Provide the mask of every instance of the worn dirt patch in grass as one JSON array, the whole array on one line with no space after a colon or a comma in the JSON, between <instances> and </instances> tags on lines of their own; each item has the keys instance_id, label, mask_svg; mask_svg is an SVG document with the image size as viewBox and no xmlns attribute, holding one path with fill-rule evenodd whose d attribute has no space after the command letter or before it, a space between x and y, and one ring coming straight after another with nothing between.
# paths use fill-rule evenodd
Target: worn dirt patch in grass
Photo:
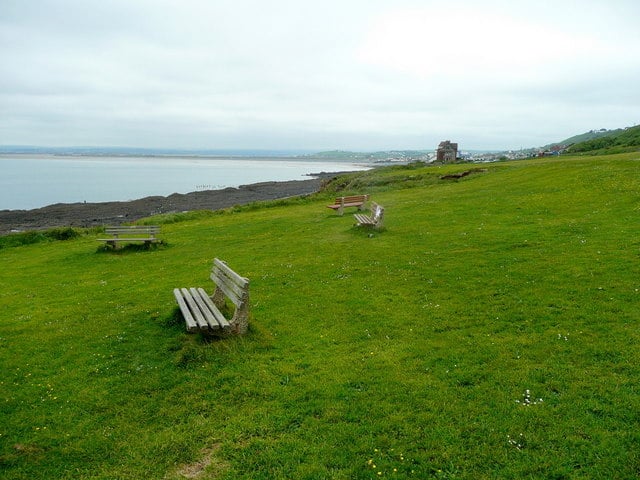
<instances>
[{"instance_id":1,"label":"worn dirt patch in grass","mask_svg":"<svg viewBox=\"0 0 640 480\"><path fill-rule=\"evenodd\" d=\"M215 458L215 454L219 449L222 444L215 444L212 446L201 450L201 457L198 461L188 464L181 465L171 474L166 477L167 480L176 478L197 479L201 478L214 479L221 473L229 467L227 463Z\"/></svg>"}]
</instances>

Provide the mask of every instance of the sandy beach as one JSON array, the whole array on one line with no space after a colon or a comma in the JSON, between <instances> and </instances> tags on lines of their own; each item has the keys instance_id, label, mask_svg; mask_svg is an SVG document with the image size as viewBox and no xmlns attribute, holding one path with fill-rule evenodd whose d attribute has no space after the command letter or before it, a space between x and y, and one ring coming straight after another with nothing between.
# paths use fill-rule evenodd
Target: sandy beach
<instances>
[{"instance_id":1,"label":"sandy beach","mask_svg":"<svg viewBox=\"0 0 640 480\"><path fill-rule=\"evenodd\" d=\"M218 190L197 191L185 194L174 193L168 196L154 196L128 201L92 203L60 203L30 210L0 210L0 236L13 232L66 226L79 227L88 227L108 225L117 225L138 220L155 214L207 209L214 210L261 201L271 200L313 193L318 191L323 182L339 174L322 172L307 180L278 182L265 182Z\"/></svg>"}]
</instances>

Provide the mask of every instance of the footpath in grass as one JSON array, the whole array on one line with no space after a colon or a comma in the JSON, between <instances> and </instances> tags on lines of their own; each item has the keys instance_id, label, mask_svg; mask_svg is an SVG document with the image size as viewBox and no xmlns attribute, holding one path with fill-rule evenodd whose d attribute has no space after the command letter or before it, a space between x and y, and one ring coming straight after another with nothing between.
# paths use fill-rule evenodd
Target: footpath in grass
<instances>
[{"instance_id":1,"label":"footpath in grass","mask_svg":"<svg viewBox=\"0 0 640 480\"><path fill-rule=\"evenodd\" d=\"M99 251L96 232L73 238L0 248L0 358L3 374L0 385L0 476L13 479L144 478L258 479L479 478L635 478L640 471L639 442L638 301L640 297L640 155L495 163L462 178L441 180L445 174L465 171L476 166L394 167L343 177L324 193L303 199L240 207L220 213L181 214L148 220L163 223L165 244L150 250ZM186 333L171 291L176 286L211 286L207 276L214 256L226 260L233 269L251 279L252 314L248 336L215 341ZM385 208L385 230L378 232L356 229L350 212L341 217L326 207L341 188L348 193L368 193Z\"/></svg>"}]
</instances>

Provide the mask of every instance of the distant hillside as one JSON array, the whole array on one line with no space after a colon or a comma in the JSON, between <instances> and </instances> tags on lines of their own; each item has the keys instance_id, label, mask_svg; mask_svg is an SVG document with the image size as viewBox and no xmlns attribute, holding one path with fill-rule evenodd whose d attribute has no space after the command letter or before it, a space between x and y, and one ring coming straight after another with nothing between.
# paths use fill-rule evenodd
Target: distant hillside
<instances>
[{"instance_id":1,"label":"distant hillside","mask_svg":"<svg viewBox=\"0 0 640 480\"><path fill-rule=\"evenodd\" d=\"M589 133L567 139L564 144L575 143L567 149L567 153L578 153L601 154L620 153L639 149L640 145L640 125L623 129L605 131L603 135L598 135L588 138ZM587 140L575 142L571 142L572 139L578 139L586 135Z\"/></svg>"},{"instance_id":2,"label":"distant hillside","mask_svg":"<svg viewBox=\"0 0 640 480\"><path fill-rule=\"evenodd\" d=\"M584 142L598 138L614 134L623 132L625 129L606 130L608 129L601 129L599 130L592 130L583 134L575 135L562 141L555 144L566 145L571 145Z\"/></svg>"}]
</instances>

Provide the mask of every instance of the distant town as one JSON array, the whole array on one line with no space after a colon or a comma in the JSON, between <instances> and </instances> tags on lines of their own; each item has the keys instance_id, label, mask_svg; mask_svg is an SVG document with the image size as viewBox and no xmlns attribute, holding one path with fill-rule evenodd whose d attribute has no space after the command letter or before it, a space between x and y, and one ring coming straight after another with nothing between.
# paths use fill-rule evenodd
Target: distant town
<instances>
[{"instance_id":1,"label":"distant town","mask_svg":"<svg viewBox=\"0 0 640 480\"><path fill-rule=\"evenodd\" d=\"M616 153L622 153L626 151L636 151L640 145L640 125L610 130L602 128L589 131L546 146L504 151L466 151L460 148L458 143L450 140L443 140L432 150L399 150L372 152L367 153L343 151L333 151L311 154L312 157L325 158L339 158L352 161L361 161L382 164L421 162L437 164L452 163L480 163L543 157L549 157L561 155L565 153L576 154L585 152Z\"/></svg>"},{"instance_id":2,"label":"distant town","mask_svg":"<svg viewBox=\"0 0 640 480\"><path fill-rule=\"evenodd\" d=\"M480 163L522 159L545 156L559 155L565 151L566 145L554 145L547 148L534 148L496 152L486 151L467 151L459 149L458 144L449 140L444 140L433 150L399 150L371 152L328 151L304 156L311 157L338 158L353 161L371 162L378 164L388 164L418 162L442 164L447 163Z\"/></svg>"}]
</instances>

